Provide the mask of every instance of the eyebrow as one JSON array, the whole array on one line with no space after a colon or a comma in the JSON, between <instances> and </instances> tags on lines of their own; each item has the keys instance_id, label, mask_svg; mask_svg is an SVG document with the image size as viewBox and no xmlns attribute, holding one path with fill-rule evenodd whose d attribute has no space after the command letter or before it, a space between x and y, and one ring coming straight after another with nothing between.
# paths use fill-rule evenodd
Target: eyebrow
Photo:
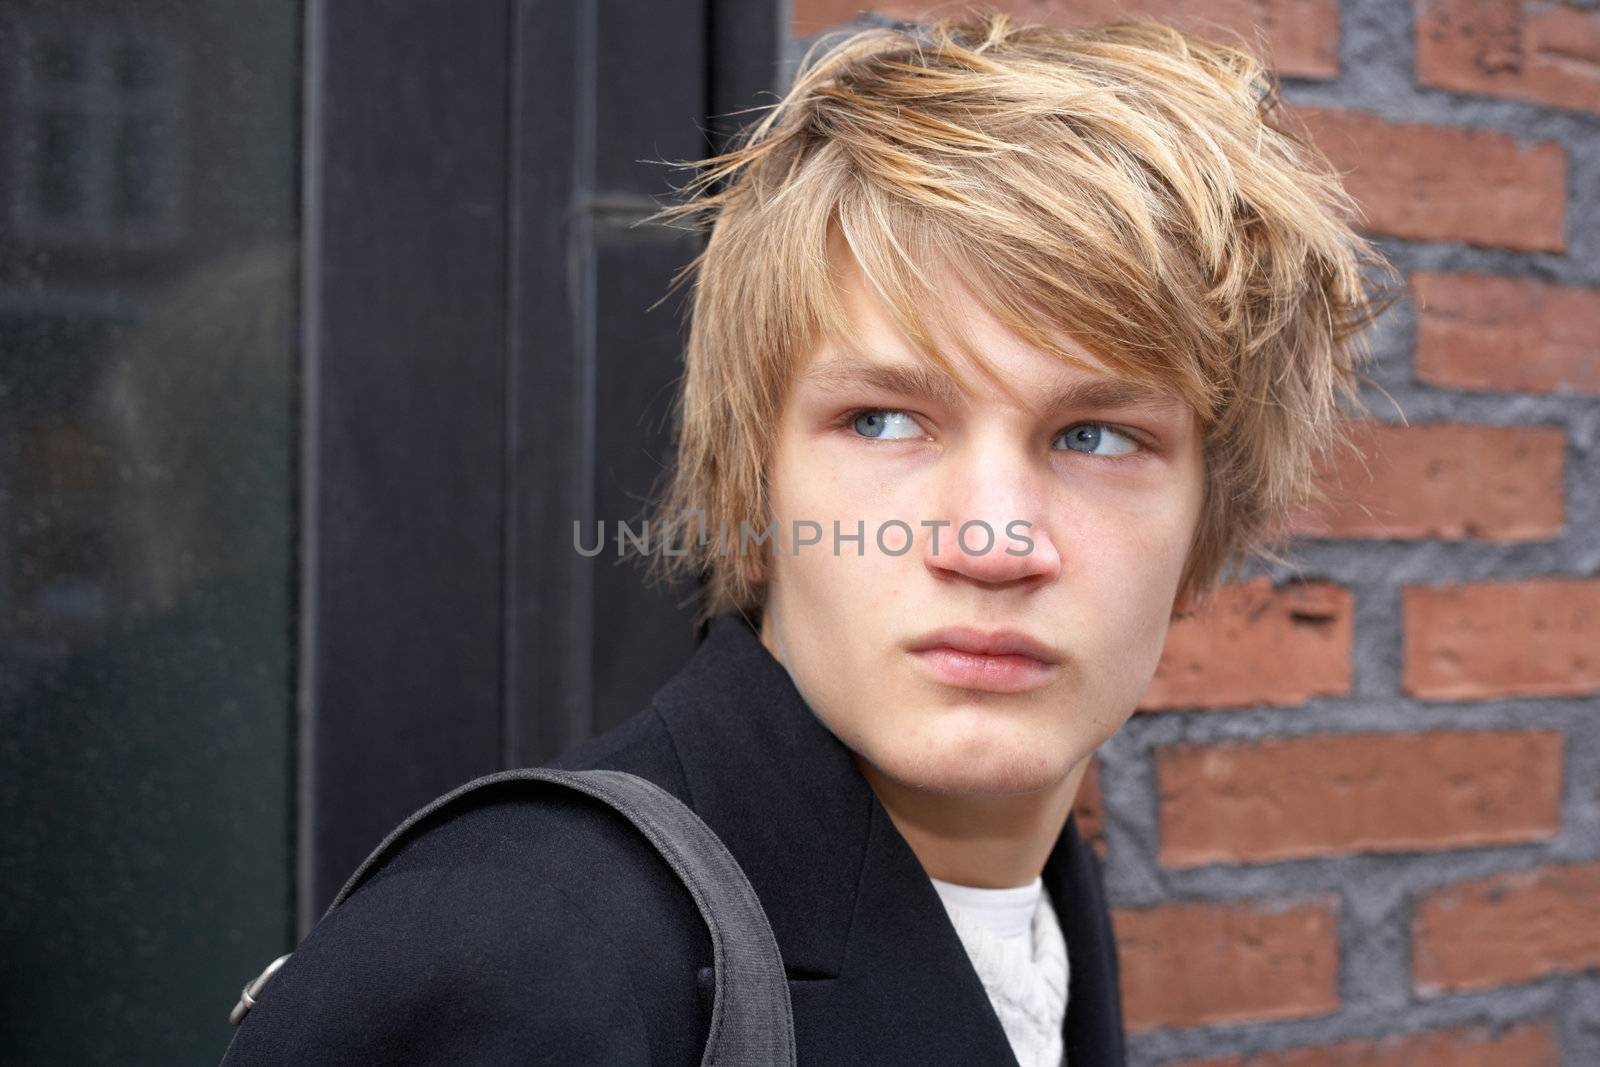
<instances>
[{"instance_id":1,"label":"eyebrow","mask_svg":"<svg viewBox=\"0 0 1600 1067\"><path fill-rule=\"evenodd\" d=\"M946 406L958 406L969 394L956 381L936 368L920 364L882 363L852 353L815 363L804 375L805 380L823 389L837 391L855 387L873 388L895 394L932 399ZM1131 380L1101 375L1063 382L1046 391L1040 409L1051 412L1088 408L1144 407L1158 412L1183 410L1184 404L1180 398L1161 389Z\"/></svg>"},{"instance_id":2,"label":"eyebrow","mask_svg":"<svg viewBox=\"0 0 1600 1067\"><path fill-rule=\"evenodd\" d=\"M804 376L807 381L823 389L838 391L856 387L866 387L896 394L931 398L947 406L956 406L964 400L967 394L953 379L931 366L876 362L859 356L849 355L822 361L812 366Z\"/></svg>"}]
</instances>

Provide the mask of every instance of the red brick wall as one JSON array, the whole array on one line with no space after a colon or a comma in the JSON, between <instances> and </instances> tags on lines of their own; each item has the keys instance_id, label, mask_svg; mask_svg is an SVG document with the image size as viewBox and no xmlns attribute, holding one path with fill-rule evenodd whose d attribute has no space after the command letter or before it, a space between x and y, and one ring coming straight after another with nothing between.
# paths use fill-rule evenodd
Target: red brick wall
<instances>
[{"instance_id":1,"label":"red brick wall","mask_svg":"<svg viewBox=\"0 0 1600 1067\"><path fill-rule=\"evenodd\" d=\"M1133 1063L1218 1067L1600 1064L1600 4L1504 0L1013 0L998 5L1026 19L1068 25L1142 13L1201 31L1223 25L1260 41L1284 77L1284 99L1337 168L1363 211L1362 225L1408 275L1409 296L1376 327L1375 422L1358 429L1364 457L1322 472L1335 502L1294 522L1296 570L1255 567L1226 586L1208 612L1179 621L1140 712L1097 757L1078 809L1106 861L1123 969ZM888 0L792 0L794 59L817 32L864 18L925 18L961 5Z\"/></svg>"}]
</instances>

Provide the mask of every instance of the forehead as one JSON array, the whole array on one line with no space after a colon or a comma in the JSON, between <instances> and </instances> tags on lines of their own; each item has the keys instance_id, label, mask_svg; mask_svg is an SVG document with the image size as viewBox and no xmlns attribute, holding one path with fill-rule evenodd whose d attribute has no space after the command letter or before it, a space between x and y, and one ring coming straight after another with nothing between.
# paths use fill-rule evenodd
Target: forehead
<instances>
[{"instance_id":1,"label":"forehead","mask_svg":"<svg viewBox=\"0 0 1600 1067\"><path fill-rule=\"evenodd\" d=\"M864 390L932 400L945 407L957 407L976 401L981 391L973 380L955 379L929 361L903 354L888 356L850 346L830 345L815 353L798 378L803 389L844 396ZM1003 390L1014 400L1043 411L1104 407L1137 408L1174 416L1182 414L1187 407L1180 397L1159 387L1104 373L1094 374L1066 367L1047 355L1051 368L1019 373L1007 364L997 369L1010 388Z\"/></svg>"},{"instance_id":2,"label":"forehead","mask_svg":"<svg viewBox=\"0 0 1600 1067\"><path fill-rule=\"evenodd\" d=\"M1156 414L1177 415L1189 410L1176 389L1115 373L1087 348L1055 329L1047 341L1065 355L1031 345L998 321L951 262L920 261L916 270L923 296L901 295L900 308L915 304L915 323L898 322L888 299L868 276L839 228L829 234L827 260L836 312L844 317L830 330L823 326L791 367L791 390L845 394L869 390L926 399L951 407L989 398L1008 400L1026 409L1049 411L1080 406L1141 407ZM902 327L923 331L925 345L932 345L949 370L909 338Z\"/></svg>"}]
</instances>

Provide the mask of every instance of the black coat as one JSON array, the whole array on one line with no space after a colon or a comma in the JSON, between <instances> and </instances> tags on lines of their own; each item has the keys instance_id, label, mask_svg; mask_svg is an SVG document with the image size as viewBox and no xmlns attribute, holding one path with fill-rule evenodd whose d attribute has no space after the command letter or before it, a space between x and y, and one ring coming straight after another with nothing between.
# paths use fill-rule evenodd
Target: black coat
<instances>
[{"instance_id":1,"label":"black coat","mask_svg":"<svg viewBox=\"0 0 1600 1067\"><path fill-rule=\"evenodd\" d=\"M595 803L554 789L534 800L525 789L470 801L424 827L306 938L241 1025L224 1067L252 1064L698 1064L710 1013L710 938L690 898L666 865L624 820ZM550 762L560 768L617 768L648 777L690 805L740 861L771 922L789 979L800 1064L1016 1064L1002 1027L929 878L837 738L815 717L784 670L741 616L719 615L690 661L636 716ZM1064 1035L1069 1067L1102 1067L1125 1062L1116 953L1096 860L1070 817L1042 873L1068 945L1071 984Z\"/></svg>"}]
</instances>

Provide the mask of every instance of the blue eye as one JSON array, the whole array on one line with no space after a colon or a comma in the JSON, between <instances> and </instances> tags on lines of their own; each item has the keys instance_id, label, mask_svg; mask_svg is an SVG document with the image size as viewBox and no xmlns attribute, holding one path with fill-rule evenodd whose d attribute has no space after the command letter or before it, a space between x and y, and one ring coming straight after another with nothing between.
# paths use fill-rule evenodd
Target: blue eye
<instances>
[{"instance_id":1,"label":"blue eye","mask_svg":"<svg viewBox=\"0 0 1600 1067\"><path fill-rule=\"evenodd\" d=\"M1072 427L1062 433L1056 440L1066 440L1068 449L1103 456L1118 456L1132 454L1138 450L1137 444L1126 435L1104 424L1096 423L1083 423ZM1109 445L1112 450L1104 452L1098 451L1102 445Z\"/></svg>"},{"instance_id":2,"label":"blue eye","mask_svg":"<svg viewBox=\"0 0 1600 1067\"><path fill-rule=\"evenodd\" d=\"M854 416L852 425L856 432L865 437L880 439L900 439L922 436L921 428L910 415L904 412L885 409L863 410Z\"/></svg>"}]
</instances>

